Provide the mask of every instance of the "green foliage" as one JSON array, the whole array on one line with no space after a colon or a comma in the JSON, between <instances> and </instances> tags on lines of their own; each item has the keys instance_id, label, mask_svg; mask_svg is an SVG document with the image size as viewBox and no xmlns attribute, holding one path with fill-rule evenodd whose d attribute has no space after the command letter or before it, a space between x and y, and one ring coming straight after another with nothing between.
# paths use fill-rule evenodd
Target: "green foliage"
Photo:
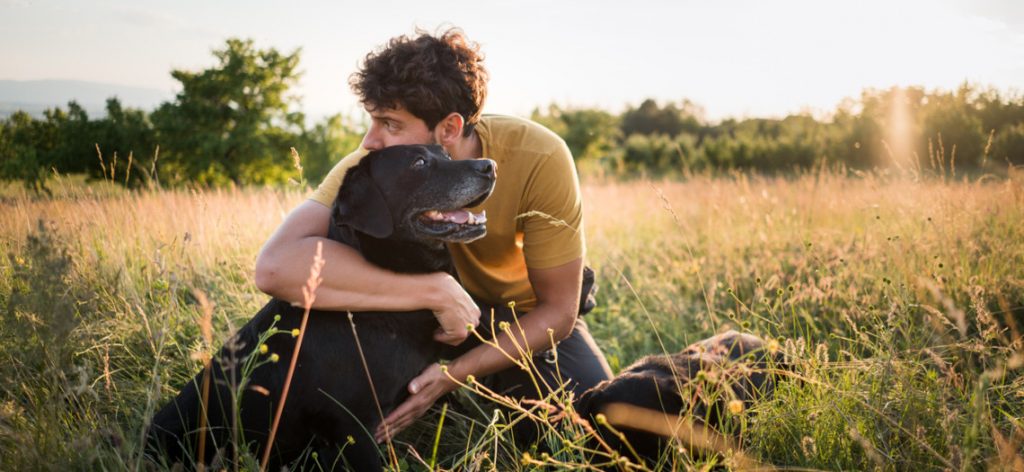
<instances>
[{"instance_id":1,"label":"green foliage","mask_svg":"<svg viewBox=\"0 0 1024 472\"><path fill-rule=\"evenodd\" d=\"M1006 128L994 136L994 140L992 144L990 157L997 161L1007 162L1017 165L1024 165L1024 121L1011 127Z\"/></svg>"},{"instance_id":2,"label":"green foliage","mask_svg":"<svg viewBox=\"0 0 1024 472\"><path fill-rule=\"evenodd\" d=\"M358 149L361 144L362 136L354 131L356 126L346 124L346 120L339 114L327 117L309 129L303 130L297 141L297 148L301 154L303 170L302 178L314 184L320 182L340 159L349 153Z\"/></svg>"},{"instance_id":3,"label":"green foliage","mask_svg":"<svg viewBox=\"0 0 1024 472\"><path fill-rule=\"evenodd\" d=\"M45 110L43 119L35 119L23 112L17 112L0 124L0 179L21 180L27 187L41 192L46 190L46 182L54 172L87 174L94 178L115 181L134 188L144 182L147 168L140 166L138 153L151 153L155 148L154 132L145 112L134 109L124 109L115 97L107 101L107 117L97 120L90 120L86 112L75 102L70 102L66 110L59 108ZM103 153L97 153L97 146Z\"/></svg>"},{"instance_id":4,"label":"green foliage","mask_svg":"<svg viewBox=\"0 0 1024 472\"><path fill-rule=\"evenodd\" d=\"M288 92L298 79L299 50L286 55L274 49L257 49L251 40L228 39L223 49L213 51L217 64L202 71L173 70L172 76L181 83L182 90L172 102L165 103L152 113L123 107L117 97L108 99L105 117L92 120L76 102L69 103L66 110L58 107L46 111L40 120L20 111L0 121L0 180L17 180L37 192L47 192L46 182L55 173L80 173L129 187L172 185L279 184L292 180L317 182L338 159L359 146L358 134L338 116L330 117L308 129L303 114L296 111L299 100ZM305 176L300 177L288 152L294 146L305 160Z\"/></svg>"},{"instance_id":5,"label":"green foliage","mask_svg":"<svg viewBox=\"0 0 1024 472\"><path fill-rule=\"evenodd\" d=\"M109 161L106 169L92 165L84 166L93 178L104 178L133 187L152 183L156 177L152 175L153 170L153 160L156 159L157 140L155 131L147 113L143 110L123 108L117 98L109 98L107 102L107 113L105 118L98 123L99 130L78 140L82 148L86 148L92 139ZM95 149L90 149L91 153L83 152L81 158L91 164L98 156ZM124 168L119 168L115 164L114 155L119 155Z\"/></svg>"},{"instance_id":6,"label":"green foliage","mask_svg":"<svg viewBox=\"0 0 1024 472\"><path fill-rule=\"evenodd\" d=\"M925 174L944 175L958 170L991 172L1003 170L1004 159L992 160L986 152L1004 152L987 141L991 135L1012 155L1015 126L1024 121L1024 97L1002 95L997 91L964 84L954 92L928 91L918 87L865 90L857 100L846 100L825 120L801 113L780 119L727 119L717 124L707 123L699 107L688 101L661 106L651 98L615 117L599 110L583 109L564 110L552 104L545 113L535 110L532 118L556 132L568 143L583 170L593 168L596 159L598 171L622 175L673 175L693 171L750 170L771 173L788 173L823 163L861 170L891 167L920 176Z\"/></svg>"},{"instance_id":7,"label":"green foliage","mask_svg":"<svg viewBox=\"0 0 1024 472\"><path fill-rule=\"evenodd\" d=\"M621 137L619 118L603 110L589 109L565 109L553 104L547 108L546 114L540 113L539 109L535 109L532 114L532 119L544 125L562 137L576 160L601 160L606 158L618 144Z\"/></svg>"},{"instance_id":8,"label":"green foliage","mask_svg":"<svg viewBox=\"0 0 1024 472\"><path fill-rule=\"evenodd\" d=\"M921 110L924 115L922 126L923 135L939 144L948 154L951 162L955 159L956 164L968 168L977 168L981 162L988 133L982 129L982 120L973 101L973 91L965 84L954 93L944 94L931 94Z\"/></svg>"},{"instance_id":9,"label":"green foliage","mask_svg":"<svg viewBox=\"0 0 1024 472\"><path fill-rule=\"evenodd\" d=\"M182 89L174 102L161 105L153 114L152 118L159 135L169 177L175 181L192 181L205 184L282 182L288 173L289 164L288 155L289 141L301 128L303 116L292 109L298 100L287 94L288 90L298 79L299 50L284 55L272 48L265 50L256 49L251 40L229 39L224 48L213 52L218 62L214 67L198 72L175 70L171 75L181 83Z\"/></svg>"},{"instance_id":10,"label":"green foliage","mask_svg":"<svg viewBox=\"0 0 1024 472\"><path fill-rule=\"evenodd\" d=\"M23 182L26 187L38 191L44 190L47 170L41 163L39 152L45 152L45 142L36 139L41 124L32 119L27 113L19 111L3 122L0 128L0 178L18 180Z\"/></svg>"},{"instance_id":11,"label":"green foliage","mask_svg":"<svg viewBox=\"0 0 1024 472\"><path fill-rule=\"evenodd\" d=\"M622 135L628 137L634 134L652 135L661 134L673 137L683 132L694 134L700 132L703 127L703 112L698 106L687 100L683 101L681 107L677 107L673 102L661 108L652 98L643 101L638 108L630 108L624 112L621 119L622 123Z\"/></svg>"},{"instance_id":12,"label":"green foliage","mask_svg":"<svg viewBox=\"0 0 1024 472\"><path fill-rule=\"evenodd\" d=\"M679 141L673 139L669 136L660 134L649 136L633 134L626 139L620 158L617 162L616 173L624 175L638 175L647 173L660 174L668 174L682 169L686 156Z\"/></svg>"}]
</instances>

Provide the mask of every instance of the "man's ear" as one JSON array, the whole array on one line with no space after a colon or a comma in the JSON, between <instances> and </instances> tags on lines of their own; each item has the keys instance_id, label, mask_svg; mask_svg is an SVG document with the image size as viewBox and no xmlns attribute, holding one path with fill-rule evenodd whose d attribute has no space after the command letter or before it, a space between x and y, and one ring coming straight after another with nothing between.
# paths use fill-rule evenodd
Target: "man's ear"
<instances>
[{"instance_id":1,"label":"man's ear","mask_svg":"<svg viewBox=\"0 0 1024 472\"><path fill-rule=\"evenodd\" d=\"M446 148L450 148L461 139L465 124L464 118L458 112L452 112L440 121L435 127L434 131L436 142Z\"/></svg>"},{"instance_id":2,"label":"man's ear","mask_svg":"<svg viewBox=\"0 0 1024 472\"><path fill-rule=\"evenodd\" d=\"M369 166L359 165L350 170L341 187L333 208L332 217L332 224L340 226L346 226L375 238L385 238L391 235L394 229L391 214L385 199L367 170Z\"/></svg>"}]
</instances>

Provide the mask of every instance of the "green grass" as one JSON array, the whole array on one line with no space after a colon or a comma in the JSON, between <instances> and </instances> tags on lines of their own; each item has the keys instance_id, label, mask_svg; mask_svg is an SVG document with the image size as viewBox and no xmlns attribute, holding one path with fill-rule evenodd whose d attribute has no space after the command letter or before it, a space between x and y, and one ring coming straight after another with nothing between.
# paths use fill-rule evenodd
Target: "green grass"
<instances>
[{"instance_id":1,"label":"green grass","mask_svg":"<svg viewBox=\"0 0 1024 472\"><path fill-rule=\"evenodd\" d=\"M588 260L599 274L599 307L587 317L592 331L616 371L645 354L676 350L731 326L778 341L796 368L772 398L734 416L739 448L753 460L780 467L838 470L973 470L1024 466L1024 351L1024 177L1012 171L1007 179L914 181L871 174L851 176L825 172L786 179L693 177L686 181L584 182ZM305 192L281 190L123 192L112 186L87 186L64 177L51 197L39 198L10 187L0 192L0 431L0 470L137 469L144 421L200 368L191 355L201 346L194 289L202 290L214 302L214 343L219 344L267 301L251 281L258 248ZM553 454L516 450L506 426L527 413L549 420L555 414L531 404L511 415L498 412L485 395L461 393L462 408L433 413L401 436L395 448L402 469L525 469L576 467L613 458L584 452L585 429L571 417L555 418L543 437ZM677 469L696 468L730 461L733 455L692 457L670 447L661 460Z\"/></svg>"}]
</instances>

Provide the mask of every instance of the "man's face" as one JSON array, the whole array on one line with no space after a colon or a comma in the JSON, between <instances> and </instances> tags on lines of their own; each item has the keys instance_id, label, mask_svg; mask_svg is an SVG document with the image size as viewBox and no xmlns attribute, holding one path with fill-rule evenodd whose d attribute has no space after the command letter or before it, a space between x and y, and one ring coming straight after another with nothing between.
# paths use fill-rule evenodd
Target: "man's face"
<instances>
[{"instance_id":1,"label":"man's face","mask_svg":"<svg viewBox=\"0 0 1024 472\"><path fill-rule=\"evenodd\" d=\"M371 117L371 124L362 141L362 147L368 150L373 151L396 145L423 144L437 144L436 137L423 120L418 118L400 106L393 109L367 107L366 110Z\"/></svg>"}]
</instances>

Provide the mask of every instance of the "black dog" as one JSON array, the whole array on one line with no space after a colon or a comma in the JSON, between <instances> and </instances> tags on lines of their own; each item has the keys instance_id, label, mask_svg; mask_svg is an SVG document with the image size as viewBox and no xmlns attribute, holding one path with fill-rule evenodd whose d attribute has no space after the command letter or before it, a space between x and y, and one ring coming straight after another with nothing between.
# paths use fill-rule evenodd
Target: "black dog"
<instances>
[{"instance_id":1,"label":"black dog","mask_svg":"<svg viewBox=\"0 0 1024 472\"><path fill-rule=\"evenodd\" d=\"M662 414L677 415L691 415L697 422L721 431L728 402L739 401L743 408L749 408L753 402L771 396L778 378L770 372L777 367L785 367L782 354L754 335L729 331L695 343L673 356L653 355L642 358L624 370L614 378L603 382L585 392L574 403L574 410L584 418L589 419L603 439L611 448L628 457L631 453L619 437L594 419L612 404L626 404ZM656 462L666 443L663 436L652 432L619 424L617 428L623 432L626 439L639 456L650 463ZM606 420L614 425L616 419L610 417Z\"/></svg>"},{"instance_id":2,"label":"black dog","mask_svg":"<svg viewBox=\"0 0 1024 472\"><path fill-rule=\"evenodd\" d=\"M383 414L389 413L407 397L406 383L437 359L442 347L431 339L438 325L431 311L394 313L376 312L352 313L362 350L360 354L347 313L311 311L299 357L272 451L274 469L298 459L308 447L317 453L316 461L324 468L346 467L358 470L381 469L380 453L371 435L381 420L361 358L365 358ZM493 189L495 178L494 162L488 159L452 161L439 146L397 146L370 153L347 171L333 207L329 237L358 249L369 262L401 274L444 271L455 274L444 242L468 242L484 236L486 218L463 209L481 204ZM212 361L207 420L205 457L195 457L198 440L202 372L153 418L149 433L149 446L172 461L210 463L216 452L229 453L237 445L246 444L258 457L262 455L296 340L288 333L299 327L303 310L275 298L237 332ZM242 363L250 355L264 362L274 354L282 361L259 363L242 389ZM267 352L260 353L259 336L273 327L284 332L266 339ZM233 397L240 407L234 419Z\"/></svg>"}]
</instances>

